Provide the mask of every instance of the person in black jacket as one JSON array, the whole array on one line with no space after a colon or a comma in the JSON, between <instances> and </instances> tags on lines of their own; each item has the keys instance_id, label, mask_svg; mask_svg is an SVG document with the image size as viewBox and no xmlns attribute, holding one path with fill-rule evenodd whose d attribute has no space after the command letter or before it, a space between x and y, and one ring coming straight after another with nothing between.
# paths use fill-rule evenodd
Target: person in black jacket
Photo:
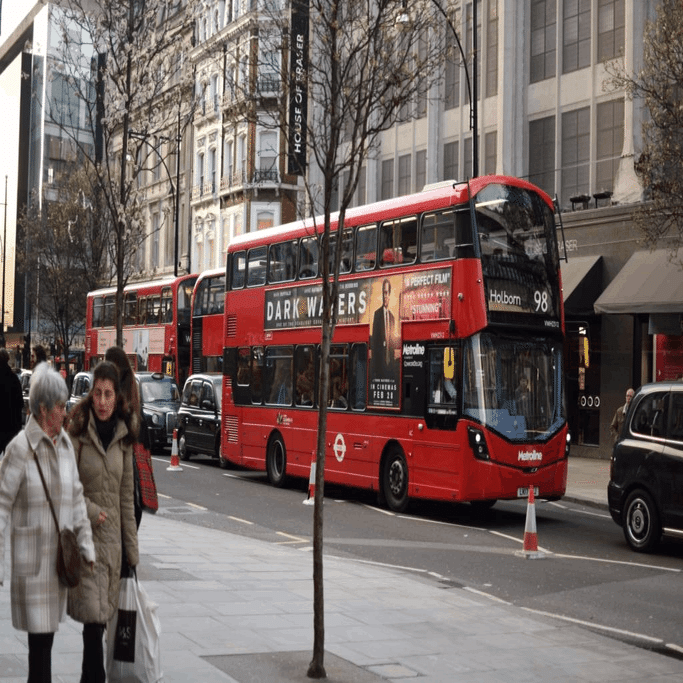
<instances>
[{"instance_id":1,"label":"person in black jacket","mask_svg":"<svg viewBox=\"0 0 683 683\"><path fill-rule=\"evenodd\" d=\"M3 453L7 445L22 428L23 394L20 381L17 375L9 366L9 354L6 348L0 348L0 453Z\"/></svg>"}]
</instances>

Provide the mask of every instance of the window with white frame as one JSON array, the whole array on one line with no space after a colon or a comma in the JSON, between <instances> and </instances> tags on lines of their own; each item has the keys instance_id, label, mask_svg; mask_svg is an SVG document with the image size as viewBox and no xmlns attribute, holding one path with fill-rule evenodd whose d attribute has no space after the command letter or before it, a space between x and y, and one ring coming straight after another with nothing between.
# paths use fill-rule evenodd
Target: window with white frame
<instances>
[{"instance_id":1,"label":"window with white frame","mask_svg":"<svg viewBox=\"0 0 683 683\"><path fill-rule=\"evenodd\" d=\"M208 159L207 182L210 183L210 192L216 192L216 149L212 147L209 151Z\"/></svg>"},{"instance_id":2,"label":"window with white frame","mask_svg":"<svg viewBox=\"0 0 683 683\"><path fill-rule=\"evenodd\" d=\"M459 93L460 89L460 78L462 66L461 57L453 32L459 30L460 11L455 9L449 11L449 21L444 20L446 35L446 44L450 46L445 63L444 86L444 104L446 110L451 109L459 106L460 97Z\"/></svg>"},{"instance_id":3,"label":"window with white frame","mask_svg":"<svg viewBox=\"0 0 683 683\"><path fill-rule=\"evenodd\" d=\"M562 146L561 201L563 206L567 206L570 197L582 194L588 194L590 177L590 107L585 107L562 114Z\"/></svg>"},{"instance_id":4,"label":"window with white frame","mask_svg":"<svg viewBox=\"0 0 683 683\"><path fill-rule=\"evenodd\" d=\"M398 163L398 192L399 196L409 194L411 190L411 154L399 156Z\"/></svg>"},{"instance_id":5,"label":"window with white frame","mask_svg":"<svg viewBox=\"0 0 683 683\"><path fill-rule=\"evenodd\" d=\"M273 131L268 132L262 132L259 137L258 161L259 165L258 169L261 180L277 181L277 133Z\"/></svg>"},{"instance_id":6,"label":"window with white frame","mask_svg":"<svg viewBox=\"0 0 683 683\"><path fill-rule=\"evenodd\" d=\"M563 73L567 73L590 66L591 26L591 0L566 0L563 4L563 45L562 68Z\"/></svg>"},{"instance_id":7,"label":"window with white frame","mask_svg":"<svg viewBox=\"0 0 683 683\"><path fill-rule=\"evenodd\" d=\"M624 101L620 99L598 104L597 109L597 120L596 143L597 147L596 160L596 173L594 189L598 191L612 191L622 152L624 136Z\"/></svg>"},{"instance_id":8,"label":"window with white frame","mask_svg":"<svg viewBox=\"0 0 683 683\"><path fill-rule=\"evenodd\" d=\"M160 238L160 214L157 207L154 207L154 211L152 215L152 238L151 261L151 268L157 268L160 264L159 242Z\"/></svg>"},{"instance_id":9,"label":"window with white frame","mask_svg":"<svg viewBox=\"0 0 683 683\"><path fill-rule=\"evenodd\" d=\"M531 34L530 45L531 51L530 78L532 84L555 76L556 70L555 66L556 60L556 0L531 0L530 14L531 26Z\"/></svg>"},{"instance_id":10,"label":"window with white frame","mask_svg":"<svg viewBox=\"0 0 683 683\"><path fill-rule=\"evenodd\" d=\"M555 116L550 116L529 122L529 180L553 197L555 190Z\"/></svg>"},{"instance_id":11,"label":"window with white frame","mask_svg":"<svg viewBox=\"0 0 683 683\"><path fill-rule=\"evenodd\" d=\"M598 0L598 61L603 62L618 57L624 49L625 23L625 0Z\"/></svg>"},{"instance_id":12,"label":"window with white frame","mask_svg":"<svg viewBox=\"0 0 683 683\"><path fill-rule=\"evenodd\" d=\"M224 176L227 180L228 184L232 184L232 179L234 167L234 143L232 139L226 139L224 142L224 157L223 162Z\"/></svg>"}]
</instances>

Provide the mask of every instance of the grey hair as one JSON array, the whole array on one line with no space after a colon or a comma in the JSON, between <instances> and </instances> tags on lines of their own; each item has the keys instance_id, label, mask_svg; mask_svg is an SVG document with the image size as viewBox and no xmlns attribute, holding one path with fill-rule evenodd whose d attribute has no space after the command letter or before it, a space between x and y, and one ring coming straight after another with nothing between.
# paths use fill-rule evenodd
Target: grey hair
<instances>
[{"instance_id":1,"label":"grey hair","mask_svg":"<svg viewBox=\"0 0 683 683\"><path fill-rule=\"evenodd\" d=\"M41 405L45 407L48 412L54 408L57 402L66 402L68 395L68 390L65 381L59 372L53 369L46 363L41 363L36 366L31 376L29 395L29 407L32 414L38 418Z\"/></svg>"}]
</instances>

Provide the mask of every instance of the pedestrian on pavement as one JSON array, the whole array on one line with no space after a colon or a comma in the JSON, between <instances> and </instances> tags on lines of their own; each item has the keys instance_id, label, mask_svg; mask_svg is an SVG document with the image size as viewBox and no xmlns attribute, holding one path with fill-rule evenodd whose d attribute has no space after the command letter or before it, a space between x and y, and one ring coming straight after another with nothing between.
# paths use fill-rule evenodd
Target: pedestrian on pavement
<instances>
[{"instance_id":1,"label":"pedestrian on pavement","mask_svg":"<svg viewBox=\"0 0 683 683\"><path fill-rule=\"evenodd\" d=\"M92 386L87 396L78 403L72 411L69 429L83 486L88 517L91 523L98 561L93 574L85 577L77 587L70 590L67 610L72 618L83 624L83 655L81 683L106 683L104 659L103 635L106 626L118 607L122 551L123 546L130 566L134 568L138 563L138 546L134 510L133 491L134 487L132 449L137 436L136 426L125 411L116 366L108 361L103 361L94 368Z\"/></svg>"},{"instance_id":2,"label":"pedestrian on pavement","mask_svg":"<svg viewBox=\"0 0 683 683\"><path fill-rule=\"evenodd\" d=\"M0 348L0 455L4 451L7 445L22 428L23 394L20 381L17 375L9 366L9 354L6 348Z\"/></svg>"},{"instance_id":3,"label":"pedestrian on pavement","mask_svg":"<svg viewBox=\"0 0 683 683\"><path fill-rule=\"evenodd\" d=\"M636 392L630 387L626 392L625 399L625 404L616 410L610 425L610 431L613 437L613 441L615 444L621 432L626 413L631 400Z\"/></svg>"},{"instance_id":4,"label":"pedestrian on pavement","mask_svg":"<svg viewBox=\"0 0 683 683\"><path fill-rule=\"evenodd\" d=\"M12 622L15 629L28 632L28 683L51 683L51 656L54 634L65 617L68 589L59 581L56 569L58 534L35 459L38 461L58 515L60 527L72 528L76 533L83 558L90 566L84 570L86 575L92 574L96 558L91 529L71 441L63 428L67 392L65 383L59 374L44 364L33 373L29 397L30 415L24 430L10 442L0 466L0 558L4 558L5 541L9 521L12 554L11 601ZM4 579L4 562L0 561L0 586Z\"/></svg>"},{"instance_id":5,"label":"pedestrian on pavement","mask_svg":"<svg viewBox=\"0 0 683 683\"><path fill-rule=\"evenodd\" d=\"M112 362L117 368L119 373L121 393L124 401L124 408L130 415L130 419L139 425L139 437L134 447L134 451L142 446L148 456L152 447L147 426L142 414L140 395L134 372L128 357L122 347L114 346L106 350L105 360ZM135 510L136 524L138 529L141 521L143 508L140 474L138 470L136 458L134 456L135 494ZM149 493L156 500L156 488L153 478L144 484L149 487ZM125 561L122 564L122 576L128 576L128 572Z\"/></svg>"},{"instance_id":6,"label":"pedestrian on pavement","mask_svg":"<svg viewBox=\"0 0 683 683\"><path fill-rule=\"evenodd\" d=\"M38 364L42 362L47 362L47 353L45 348L41 345L35 345L32 350L31 359L31 366L34 370Z\"/></svg>"}]
</instances>

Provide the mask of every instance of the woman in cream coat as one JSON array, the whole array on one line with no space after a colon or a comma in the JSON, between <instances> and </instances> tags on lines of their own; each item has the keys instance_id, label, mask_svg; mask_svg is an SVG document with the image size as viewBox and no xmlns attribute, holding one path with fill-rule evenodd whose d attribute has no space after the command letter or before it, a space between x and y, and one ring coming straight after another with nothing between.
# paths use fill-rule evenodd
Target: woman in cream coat
<instances>
[{"instance_id":1,"label":"woman in cream coat","mask_svg":"<svg viewBox=\"0 0 683 683\"><path fill-rule=\"evenodd\" d=\"M28 632L29 656L29 683L49 683L51 679L51 651L55 632L66 614L67 590L59 581L56 571L58 534L35 460L39 461L61 527L69 527L76 532L82 555L90 567L85 567L85 574L92 574L95 558L92 535L71 441L62 427L68 393L63 377L44 363L38 366L32 377L29 398L30 416L24 430L11 441L0 464L0 586L4 579L4 551L9 521L11 528L11 606L13 627Z\"/></svg>"}]
</instances>

